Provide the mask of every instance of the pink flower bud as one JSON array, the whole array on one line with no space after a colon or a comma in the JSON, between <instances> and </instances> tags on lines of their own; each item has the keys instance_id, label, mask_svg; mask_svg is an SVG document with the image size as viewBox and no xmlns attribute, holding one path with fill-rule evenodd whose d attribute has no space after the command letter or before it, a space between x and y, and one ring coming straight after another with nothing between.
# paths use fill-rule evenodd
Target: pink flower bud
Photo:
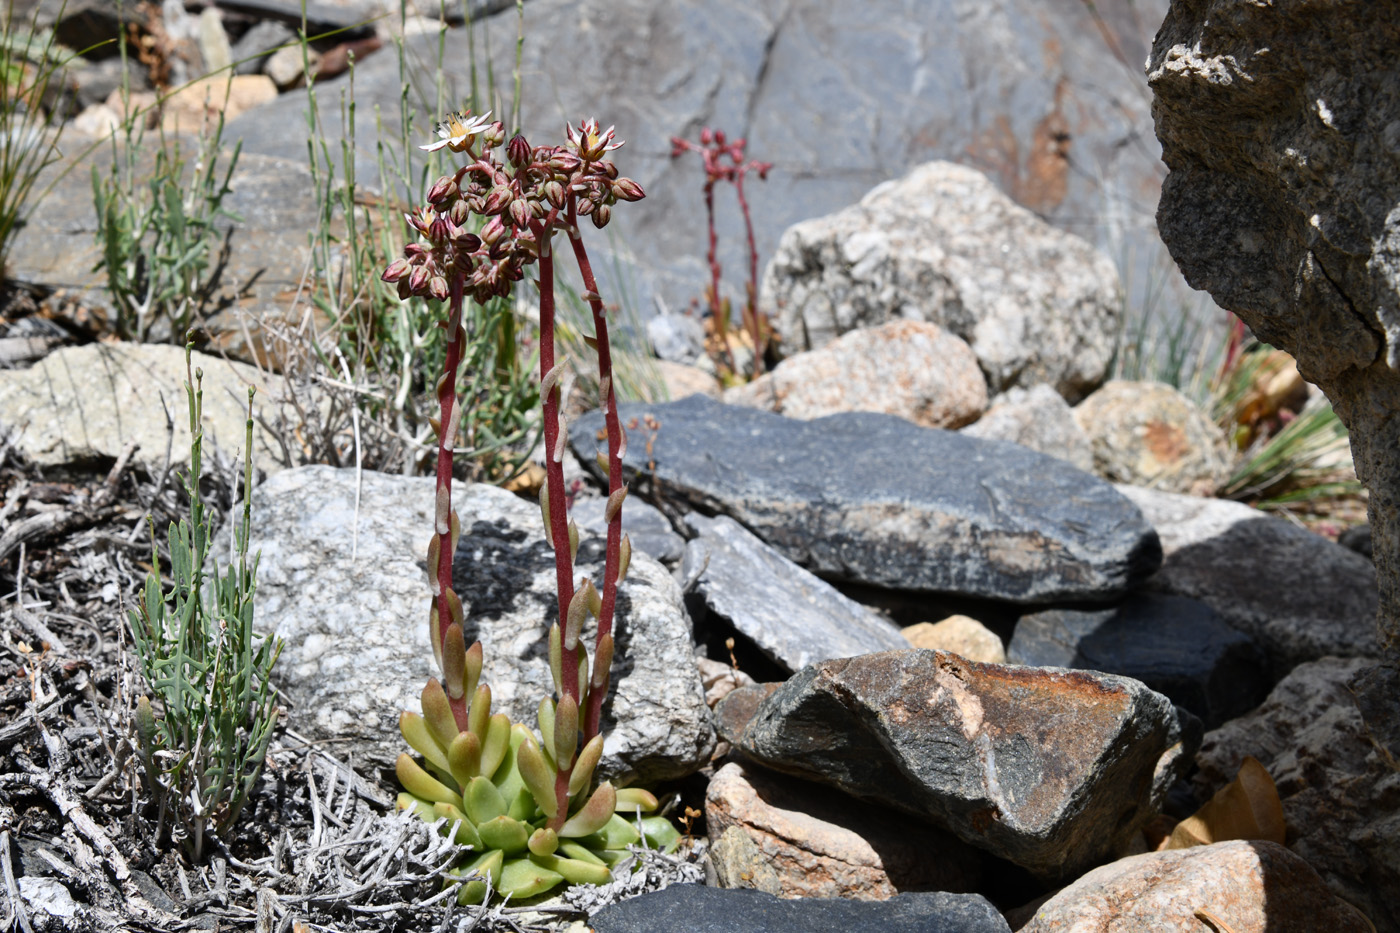
<instances>
[{"instance_id":1,"label":"pink flower bud","mask_svg":"<svg viewBox=\"0 0 1400 933\"><path fill-rule=\"evenodd\" d=\"M575 154L560 150L550 159L548 164L550 169L558 172L569 173L575 170L580 164L580 159Z\"/></svg>"},{"instance_id":2,"label":"pink flower bud","mask_svg":"<svg viewBox=\"0 0 1400 933\"><path fill-rule=\"evenodd\" d=\"M426 196L426 200L436 206L450 198L455 197L457 193L457 184L452 176L442 176L431 186Z\"/></svg>"},{"instance_id":3,"label":"pink flower bud","mask_svg":"<svg viewBox=\"0 0 1400 933\"><path fill-rule=\"evenodd\" d=\"M526 200L520 199L516 199L511 202L509 209L510 216L514 224L518 227L523 227L527 226L531 218L531 209L530 205Z\"/></svg>"},{"instance_id":4,"label":"pink flower bud","mask_svg":"<svg viewBox=\"0 0 1400 933\"><path fill-rule=\"evenodd\" d=\"M473 253L480 249L482 244L480 239L476 234L462 230L458 236L454 237L453 244L459 254L468 254Z\"/></svg>"},{"instance_id":5,"label":"pink flower bud","mask_svg":"<svg viewBox=\"0 0 1400 933\"><path fill-rule=\"evenodd\" d=\"M618 200L633 202L640 200L646 196L642 188L635 180L625 177L621 177L612 183L611 192Z\"/></svg>"},{"instance_id":6,"label":"pink flower bud","mask_svg":"<svg viewBox=\"0 0 1400 933\"><path fill-rule=\"evenodd\" d=\"M610 213L611 209L608 205L604 204L599 206L591 215L591 219L595 226L600 229L604 228L607 224L610 218Z\"/></svg>"},{"instance_id":7,"label":"pink flower bud","mask_svg":"<svg viewBox=\"0 0 1400 933\"><path fill-rule=\"evenodd\" d=\"M400 301L406 300L411 297L412 293L408 279L402 279L397 282L397 294Z\"/></svg>"},{"instance_id":8,"label":"pink flower bud","mask_svg":"<svg viewBox=\"0 0 1400 933\"><path fill-rule=\"evenodd\" d=\"M505 234L505 227L498 214L492 217L480 233L480 237L483 242L489 246L494 245Z\"/></svg>"},{"instance_id":9,"label":"pink flower bud","mask_svg":"<svg viewBox=\"0 0 1400 933\"><path fill-rule=\"evenodd\" d=\"M544 193L550 204L556 208L562 208L565 203L565 198L566 194L564 186L557 180L550 180L544 187Z\"/></svg>"},{"instance_id":10,"label":"pink flower bud","mask_svg":"<svg viewBox=\"0 0 1400 933\"><path fill-rule=\"evenodd\" d=\"M595 209L597 205L590 199L586 197L580 197L577 202L577 213L582 216L590 215Z\"/></svg>"},{"instance_id":11,"label":"pink flower bud","mask_svg":"<svg viewBox=\"0 0 1400 933\"><path fill-rule=\"evenodd\" d=\"M449 240L452 235L451 227L446 217L439 215L432 222L429 228L428 237L436 244L440 244Z\"/></svg>"},{"instance_id":12,"label":"pink flower bud","mask_svg":"<svg viewBox=\"0 0 1400 933\"><path fill-rule=\"evenodd\" d=\"M511 204L512 193L509 187L499 185L491 189L486 198L482 213L489 215L498 215Z\"/></svg>"},{"instance_id":13,"label":"pink flower bud","mask_svg":"<svg viewBox=\"0 0 1400 933\"><path fill-rule=\"evenodd\" d=\"M528 165L532 157L532 150L528 142L521 134L517 133L507 144L507 156L511 163L517 167Z\"/></svg>"},{"instance_id":14,"label":"pink flower bud","mask_svg":"<svg viewBox=\"0 0 1400 933\"><path fill-rule=\"evenodd\" d=\"M411 270L411 265L408 259L404 258L399 258L392 262L385 270L381 276L382 281L390 283L397 282L409 274Z\"/></svg>"},{"instance_id":15,"label":"pink flower bud","mask_svg":"<svg viewBox=\"0 0 1400 933\"><path fill-rule=\"evenodd\" d=\"M713 131L707 126L702 129L700 136L700 141L702 145L709 145L713 138Z\"/></svg>"},{"instance_id":16,"label":"pink flower bud","mask_svg":"<svg viewBox=\"0 0 1400 933\"><path fill-rule=\"evenodd\" d=\"M420 243L409 243L404 248L404 253L405 257L414 262L420 261L428 255L429 251L427 247Z\"/></svg>"},{"instance_id":17,"label":"pink flower bud","mask_svg":"<svg viewBox=\"0 0 1400 933\"><path fill-rule=\"evenodd\" d=\"M429 294L434 298L440 301L445 301L448 297L449 293L448 284L443 276L438 275L431 277L428 287Z\"/></svg>"},{"instance_id":18,"label":"pink flower bud","mask_svg":"<svg viewBox=\"0 0 1400 933\"><path fill-rule=\"evenodd\" d=\"M419 295L427 284L430 277L430 272L426 265L416 265L413 269L408 279L409 291Z\"/></svg>"},{"instance_id":19,"label":"pink flower bud","mask_svg":"<svg viewBox=\"0 0 1400 933\"><path fill-rule=\"evenodd\" d=\"M725 145L725 134L723 130L718 130L714 130L713 139L716 145L721 146Z\"/></svg>"}]
</instances>

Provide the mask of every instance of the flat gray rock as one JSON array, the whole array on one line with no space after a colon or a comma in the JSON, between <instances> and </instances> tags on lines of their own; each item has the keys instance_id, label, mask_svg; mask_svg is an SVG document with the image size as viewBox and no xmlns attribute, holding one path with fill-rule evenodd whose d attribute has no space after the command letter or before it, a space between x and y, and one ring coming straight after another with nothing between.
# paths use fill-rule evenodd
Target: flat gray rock
<instances>
[{"instance_id":1,"label":"flat gray rock","mask_svg":"<svg viewBox=\"0 0 1400 933\"><path fill-rule=\"evenodd\" d=\"M163 470L167 461L177 469L188 469L190 444L185 350L180 346L125 343L95 343L59 349L26 370L0 370L0 426L18 431L16 448L39 467L86 468L116 459L129 441L139 444L133 460L154 475ZM254 403L255 416L271 416L274 410L266 376L255 367L196 352L191 357L191 368L202 370L206 470L216 449L225 457L240 456L245 447L249 384L259 388ZM254 425L253 458L255 468L270 473L282 468L284 452L265 429Z\"/></svg>"},{"instance_id":2,"label":"flat gray rock","mask_svg":"<svg viewBox=\"0 0 1400 933\"><path fill-rule=\"evenodd\" d=\"M706 512L730 515L791 560L819 574L888 587L993 598L1016 603L1114 599L1151 574L1159 562L1159 543L1139 511L1107 484L1058 460L1013 444L920 427L890 415L852 412L804 422L694 396L674 403L621 405L622 422L632 426L624 466L640 488L652 487L664 499ZM570 436L579 460L592 465L602 416L596 411L580 418Z\"/></svg>"},{"instance_id":3,"label":"flat gray rock","mask_svg":"<svg viewBox=\"0 0 1400 933\"><path fill-rule=\"evenodd\" d=\"M1319 535L1240 503L1119 485L1117 489L1134 502L1158 531L1165 556L1161 568L1146 584L1151 590L1195 598L1210 605L1227 623L1252 637L1270 657L1275 680L1302 662L1327 656L1378 657L1376 567L1366 558Z\"/></svg>"},{"instance_id":4,"label":"flat gray rock","mask_svg":"<svg viewBox=\"0 0 1400 933\"><path fill-rule=\"evenodd\" d=\"M966 842L1021 865L1048 882L1069 879L1118 852L1157 811L1175 777L1183 775L1200 736L1199 722L1183 720L1168 699L1132 679L1107 674L971 662L948 652L911 649L823 663L803 670L762 700L734 744L739 750L764 765L837 787L857 797L892 806L950 830Z\"/></svg>"},{"instance_id":5,"label":"flat gray rock","mask_svg":"<svg viewBox=\"0 0 1400 933\"><path fill-rule=\"evenodd\" d=\"M1190 598L1152 593L1135 593L1116 607L1098 610L1051 609L1024 616L1018 622L1006 653L1009 663L1092 670L1135 678L1201 718L1208 729L1257 707L1271 687L1266 658L1250 638L1227 624L1207 604Z\"/></svg>"},{"instance_id":6,"label":"flat gray rock","mask_svg":"<svg viewBox=\"0 0 1400 933\"><path fill-rule=\"evenodd\" d=\"M313 466L283 471L254 491L252 551L261 551L256 608L258 628L282 635L287 645L273 675L290 700L292 725L309 738L326 741L337 756L386 769L406 746L396 728L401 710L419 710L419 693L429 677L439 676L428 639L429 594L425 566L433 503L434 480L364 472L357 487L355 471ZM618 641L610 699L605 708L603 774L625 780L654 780L691 773L708 760L715 736L691 652L689 627L677 586L663 567L643 554L634 554L630 574L619 594ZM493 708L533 727L539 700L552 690L547 665L547 629L554 613L552 556L544 543L538 507L493 486L456 484L453 499L463 526L453 577L467 613L467 639L481 638L486 653L483 680L493 687Z\"/></svg>"},{"instance_id":7,"label":"flat gray rock","mask_svg":"<svg viewBox=\"0 0 1400 933\"><path fill-rule=\"evenodd\" d=\"M680 576L687 581L696 580L695 589L710 612L721 618L789 673L823 660L910 647L908 642L892 624L791 562L726 515L710 519L693 513L686 518L687 529L698 536L687 543Z\"/></svg>"}]
</instances>

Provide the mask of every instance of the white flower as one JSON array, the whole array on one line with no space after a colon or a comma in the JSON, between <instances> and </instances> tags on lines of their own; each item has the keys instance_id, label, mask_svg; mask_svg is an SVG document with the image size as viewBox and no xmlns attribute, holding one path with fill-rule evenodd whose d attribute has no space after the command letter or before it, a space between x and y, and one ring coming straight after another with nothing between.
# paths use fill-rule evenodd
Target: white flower
<instances>
[{"instance_id":1,"label":"white flower","mask_svg":"<svg viewBox=\"0 0 1400 933\"><path fill-rule=\"evenodd\" d=\"M420 146L420 149L431 152L447 146L454 152L461 152L468 148L475 138L490 127L490 111L472 118L468 112L454 112L448 115L447 119L437 125L437 132L440 139L429 144Z\"/></svg>"}]
</instances>

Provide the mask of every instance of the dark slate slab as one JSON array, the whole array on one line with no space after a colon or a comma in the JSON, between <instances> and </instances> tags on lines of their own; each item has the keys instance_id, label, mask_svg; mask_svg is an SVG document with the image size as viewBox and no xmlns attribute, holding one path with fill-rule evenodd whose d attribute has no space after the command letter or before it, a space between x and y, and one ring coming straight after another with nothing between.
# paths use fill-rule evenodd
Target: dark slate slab
<instances>
[{"instance_id":1,"label":"dark slate slab","mask_svg":"<svg viewBox=\"0 0 1400 933\"><path fill-rule=\"evenodd\" d=\"M1136 680L1108 674L972 662L948 652L911 649L824 662L801 671L761 701L734 744L742 754L768 767L838 787L856 797L888 805L945 828L968 843L1021 866L1048 883L1066 881L1119 852L1158 811L1173 781L1183 775L1201 738L1200 722Z\"/></svg>"},{"instance_id":2,"label":"dark slate slab","mask_svg":"<svg viewBox=\"0 0 1400 933\"><path fill-rule=\"evenodd\" d=\"M694 396L674 403L623 405L620 413L624 425L634 422L623 467L665 499L706 512L729 514L791 560L819 574L886 587L992 598L1018 603L1113 600L1150 575L1160 562L1160 542L1137 508L1110 485L1065 463L1014 444L919 427L894 416L851 412L805 422ZM580 418L570 437L581 462L593 465L602 415L596 411ZM653 431L644 421L649 415L660 426Z\"/></svg>"},{"instance_id":3,"label":"dark slate slab","mask_svg":"<svg viewBox=\"0 0 1400 933\"><path fill-rule=\"evenodd\" d=\"M698 536L687 544L680 576L686 581L695 580L695 589L709 611L723 619L789 673L823 660L910 647L908 642L891 623L790 561L727 516L708 518L694 514L686 517L686 527Z\"/></svg>"},{"instance_id":4,"label":"dark slate slab","mask_svg":"<svg viewBox=\"0 0 1400 933\"><path fill-rule=\"evenodd\" d=\"M659 933L664 930L691 933L937 933L1010 933L1010 926L982 895L940 892L900 894L883 902L837 899L780 899L768 893L747 889L724 889L693 885L673 885L662 890L632 898L610 906L593 915L589 922L595 933Z\"/></svg>"},{"instance_id":5,"label":"dark slate slab","mask_svg":"<svg viewBox=\"0 0 1400 933\"><path fill-rule=\"evenodd\" d=\"M1007 651L1010 663L1094 670L1134 677L1201 718L1210 729L1259 705L1271 687L1265 655L1249 637L1227 625L1206 603L1184 597L1147 593L1133 595L1116 607L1099 610L1046 610L1020 618Z\"/></svg>"}]
</instances>

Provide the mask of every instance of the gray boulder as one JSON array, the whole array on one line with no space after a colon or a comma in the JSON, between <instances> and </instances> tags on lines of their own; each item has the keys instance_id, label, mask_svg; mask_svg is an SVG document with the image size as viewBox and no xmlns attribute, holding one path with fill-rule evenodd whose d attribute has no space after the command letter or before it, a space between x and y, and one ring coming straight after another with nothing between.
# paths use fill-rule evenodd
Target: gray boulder
<instances>
[{"instance_id":1,"label":"gray boulder","mask_svg":"<svg viewBox=\"0 0 1400 933\"><path fill-rule=\"evenodd\" d=\"M817 573L886 587L966 594L1022 603L1055 600L1109 600L1135 586L1157 567L1159 550L1155 535L1136 509L1107 484L1057 460L1015 445L919 427L889 415L850 413L802 422L694 396L674 403L621 405L622 423L635 423L623 465L639 490L652 492L675 505L730 515L791 560ZM593 465L601 413L581 416L570 436L580 462Z\"/></svg>"},{"instance_id":2,"label":"gray boulder","mask_svg":"<svg viewBox=\"0 0 1400 933\"><path fill-rule=\"evenodd\" d=\"M255 490L252 549L262 553L258 577L257 625L282 636L287 644L274 676L290 700L292 725L309 738L331 742L338 755L386 769L406 747L396 728L400 711L419 709L419 693L429 677L437 675L427 632L429 594L424 563L433 507L433 480L373 473L314 466L283 471ZM623 781L649 781L691 773L707 761L715 738L690 649L690 631L676 584L658 563L638 552L619 595L612 689L605 711L603 773ZM538 507L493 486L456 484L453 499L464 529L454 564L454 584L466 608L468 641L479 637L486 652L483 680L493 687L493 708L533 727L538 701L552 691L547 665L547 629L555 611L553 558L543 538Z\"/></svg>"},{"instance_id":3,"label":"gray boulder","mask_svg":"<svg viewBox=\"0 0 1400 933\"><path fill-rule=\"evenodd\" d=\"M687 528L697 536L687 544L680 577L695 581L695 590L710 612L725 621L789 673L820 661L910 647L907 641L891 623L791 562L726 515L711 519L692 514L686 518Z\"/></svg>"},{"instance_id":4,"label":"gray boulder","mask_svg":"<svg viewBox=\"0 0 1400 933\"><path fill-rule=\"evenodd\" d=\"M996 397L981 418L960 430L968 436L1009 441L1042 453L1065 460L1081 470L1093 471L1093 456L1088 437L1075 420L1072 409L1060 394L1049 386L1041 384L1027 389L1016 388Z\"/></svg>"},{"instance_id":5,"label":"gray boulder","mask_svg":"<svg viewBox=\"0 0 1400 933\"><path fill-rule=\"evenodd\" d=\"M129 441L140 445L133 460L155 476L169 463L177 469L188 469L190 444L185 350L178 346L123 343L97 343L59 349L26 370L0 370L0 425L19 431L16 448L39 467L87 467L116 459ZM202 373L206 465L217 450L225 457L240 456L245 447L249 384L259 388L254 405L255 417L270 412L271 397L264 374L254 367L195 352L190 363ZM268 433L255 425L252 461L257 469L270 473L282 468L284 452Z\"/></svg>"},{"instance_id":6,"label":"gray boulder","mask_svg":"<svg viewBox=\"0 0 1400 933\"><path fill-rule=\"evenodd\" d=\"M1024 616L1018 621L1006 654L1010 663L1101 671L1135 678L1201 718L1208 729L1256 707L1270 687L1266 658L1249 637L1227 625L1207 604L1190 598L1138 592L1114 608L1098 610L1050 609Z\"/></svg>"},{"instance_id":7,"label":"gray boulder","mask_svg":"<svg viewBox=\"0 0 1400 933\"><path fill-rule=\"evenodd\" d=\"M1363 557L1312 532L1239 503L1176 494L1123 485L1116 488L1136 504L1160 535L1164 556L1161 568L1145 585L1153 591L1195 598L1209 605L1230 625L1251 637L1269 655L1275 680L1299 663L1330 655L1376 657L1380 653L1374 622L1377 599L1375 567Z\"/></svg>"},{"instance_id":8,"label":"gray boulder","mask_svg":"<svg viewBox=\"0 0 1400 933\"><path fill-rule=\"evenodd\" d=\"M1259 338L1294 355L1302 376L1322 388L1350 433L1357 474L1367 484L1379 589L1379 620L1392 664L1400 644L1400 297L1400 95L1395 94L1396 35L1400 28L1400 4L1388 0L1359 7L1292 0L1173 0L1147 61L1155 124L1168 170L1157 215L1162 237L1190 283L1238 314Z\"/></svg>"},{"instance_id":9,"label":"gray boulder","mask_svg":"<svg viewBox=\"0 0 1400 933\"><path fill-rule=\"evenodd\" d=\"M1068 879L1120 851L1156 812L1174 778L1184 773L1199 737L1199 724L1189 719L1186 734L1171 701L1134 680L1108 674L975 663L947 652L911 649L826 662L803 670L762 700L735 743L740 751L767 766L835 786L855 796L891 806L946 828L968 843L1023 866L1047 881Z\"/></svg>"},{"instance_id":10,"label":"gray boulder","mask_svg":"<svg viewBox=\"0 0 1400 933\"><path fill-rule=\"evenodd\" d=\"M852 331L819 348L788 357L771 372L723 393L725 403L765 409L790 417L807 420L841 412L874 411L898 416L925 427L956 428L975 420L987 406L987 388L977 360L965 341L935 325L922 321L896 320L874 327Z\"/></svg>"},{"instance_id":11,"label":"gray boulder","mask_svg":"<svg viewBox=\"0 0 1400 933\"><path fill-rule=\"evenodd\" d=\"M965 340L973 350L994 394L1019 385L1049 384L1071 401L1079 400L1104 380L1112 356L1119 309L1117 274L1111 262L1088 243L1052 227L1007 197L982 173L950 162L922 164L903 178L877 186L856 205L829 216L797 224L786 231L764 275L763 298L789 348L820 348L845 332L899 318L934 322Z\"/></svg>"}]
</instances>

